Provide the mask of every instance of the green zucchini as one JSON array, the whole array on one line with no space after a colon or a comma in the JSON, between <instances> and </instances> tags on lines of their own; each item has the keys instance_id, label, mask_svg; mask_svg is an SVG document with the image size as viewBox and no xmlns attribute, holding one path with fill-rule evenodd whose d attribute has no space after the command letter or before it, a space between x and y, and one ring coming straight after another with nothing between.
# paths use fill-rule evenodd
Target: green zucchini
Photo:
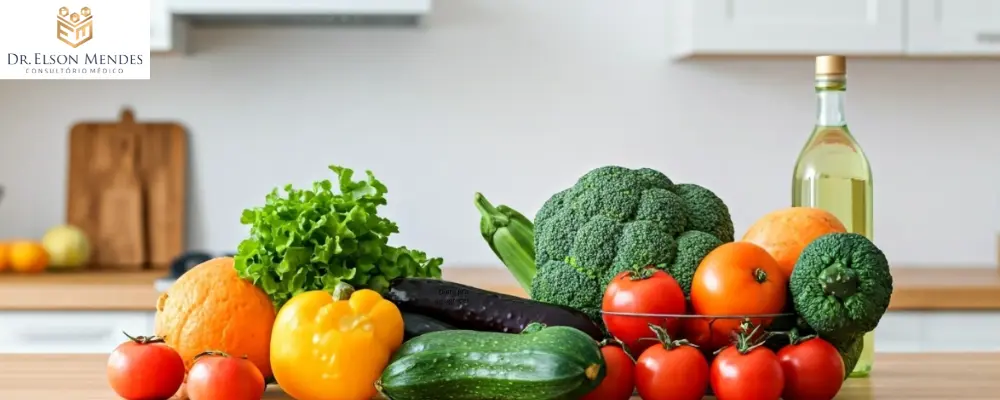
<instances>
[{"instance_id":1,"label":"green zucchini","mask_svg":"<svg viewBox=\"0 0 1000 400\"><path fill-rule=\"evenodd\" d=\"M606 367L598 343L585 333L575 328L560 326L553 326L518 334L464 330L443 331L428 333L407 341L396 353L376 384L380 393L392 400L483 400L575 400L596 388L605 377Z\"/></svg>"}]
</instances>

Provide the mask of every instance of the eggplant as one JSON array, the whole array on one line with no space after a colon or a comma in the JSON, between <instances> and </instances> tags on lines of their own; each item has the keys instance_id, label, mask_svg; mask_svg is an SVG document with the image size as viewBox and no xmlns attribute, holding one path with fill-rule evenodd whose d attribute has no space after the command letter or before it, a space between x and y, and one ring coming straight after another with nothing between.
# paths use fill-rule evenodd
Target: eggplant
<instances>
[{"instance_id":1,"label":"eggplant","mask_svg":"<svg viewBox=\"0 0 1000 400\"><path fill-rule=\"evenodd\" d=\"M404 324L404 341L427 333L450 330L456 330L457 328L451 325L438 320L418 313L408 312L402 312Z\"/></svg>"},{"instance_id":2,"label":"eggplant","mask_svg":"<svg viewBox=\"0 0 1000 400\"><path fill-rule=\"evenodd\" d=\"M572 308L494 292L452 282L431 278L396 278L390 282L385 298L393 302L403 313L415 313L432 318L460 329L512 333L519 333L532 323L539 323L549 326L566 326L575 328L598 340L604 339L604 332L591 318L582 312Z\"/></svg>"}]
</instances>

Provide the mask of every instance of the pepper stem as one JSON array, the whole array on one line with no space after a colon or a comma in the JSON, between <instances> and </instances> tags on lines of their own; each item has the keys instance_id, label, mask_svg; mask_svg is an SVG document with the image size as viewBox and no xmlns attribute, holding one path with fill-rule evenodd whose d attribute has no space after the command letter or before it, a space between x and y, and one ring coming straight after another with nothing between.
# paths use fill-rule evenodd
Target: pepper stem
<instances>
[{"instance_id":1,"label":"pepper stem","mask_svg":"<svg viewBox=\"0 0 1000 400\"><path fill-rule=\"evenodd\" d=\"M508 226L509 221L508 217L503 214L480 193L476 192L474 196L474 203L483 218L490 221L493 226L497 228Z\"/></svg>"},{"instance_id":2,"label":"pepper stem","mask_svg":"<svg viewBox=\"0 0 1000 400\"><path fill-rule=\"evenodd\" d=\"M351 296L355 290L351 285L345 282L341 281L336 284L333 291L332 295L335 301L349 300Z\"/></svg>"},{"instance_id":3,"label":"pepper stem","mask_svg":"<svg viewBox=\"0 0 1000 400\"><path fill-rule=\"evenodd\" d=\"M819 278L821 287L825 294L834 296L840 299L845 299L852 296L858 292L858 284L857 273L853 270L848 268L839 261L836 261L821 271Z\"/></svg>"}]
</instances>

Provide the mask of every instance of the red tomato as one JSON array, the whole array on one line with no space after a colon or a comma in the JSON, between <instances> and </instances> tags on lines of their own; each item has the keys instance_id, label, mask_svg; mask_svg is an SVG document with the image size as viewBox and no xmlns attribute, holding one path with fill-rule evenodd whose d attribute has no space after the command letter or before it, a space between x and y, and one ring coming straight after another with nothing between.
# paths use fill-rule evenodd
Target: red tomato
<instances>
[{"instance_id":1,"label":"red tomato","mask_svg":"<svg viewBox=\"0 0 1000 400\"><path fill-rule=\"evenodd\" d=\"M711 353L731 343L732 339L731 335L726 335L713 329L716 319L709 317L692 317L680 319L680 336L697 346L704 352ZM688 306L688 313L693 314L690 304Z\"/></svg>"},{"instance_id":2,"label":"red tomato","mask_svg":"<svg viewBox=\"0 0 1000 400\"><path fill-rule=\"evenodd\" d=\"M255 365L246 358L235 358L222 353L208 352L197 357L188 374L186 389L190 400L259 400L263 396L266 386L263 375Z\"/></svg>"},{"instance_id":3,"label":"red tomato","mask_svg":"<svg viewBox=\"0 0 1000 400\"><path fill-rule=\"evenodd\" d=\"M784 379L782 368L775 353L764 347L757 347L743 354L738 351L737 346L728 346L718 354L712 364L710 377L712 390L718 400L779 400L782 394Z\"/></svg>"},{"instance_id":4,"label":"red tomato","mask_svg":"<svg viewBox=\"0 0 1000 400\"><path fill-rule=\"evenodd\" d=\"M155 337L132 337L126 334L129 340L119 345L109 356L106 372L110 386L121 397L128 400L166 399L174 395L183 382L185 374L185 365L179 354L173 349L165 344L162 338Z\"/></svg>"},{"instance_id":5,"label":"red tomato","mask_svg":"<svg viewBox=\"0 0 1000 400\"><path fill-rule=\"evenodd\" d=\"M702 259L692 279L691 298L693 313L701 315L730 315L779 314L785 309L787 297L787 281L773 257L762 248L749 242L731 242L719 246ZM720 335L727 339L741 324L740 319L717 319L712 324L713 336ZM755 326L770 323L771 318L754 318L752 322ZM706 348L706 352L716 349Z\"/></svg>"},{"instance_id":6,"label":"red tomato","mask_svg":"<svg viewBox=\"0 0 1000 400\"><path fill-rule=\"evenodd\" d=\"M777 353L783 372L785 382L782 399L787 400L832 400L840 390L845 378L845 368L842 358L834 346L825 340L817 338L812 338L785 346Z\"/></svg>"},{"instance_id":7,"label":"red tomato","mask_svg":"<svg viewBox=\"0 0 1000 400\"><path fill-rule=\"evenodd\" d=\"M696 348L689 345L677 343L655 345L648 348L640 355L636 367L636 387L642 400L698 400L704 398L709 379L709 365L702 353Z\"/></svg>"},{"instance_id":8,"label":"red tomato","mask_svg":"<svg viewBox=\"0 0 1000 400\"><path fill-rule=\"evenodd\" d=\"M685 297L679 285L674 278L663 271L650 266L631 271L625 271L615 276L606 289L602 302L602 311L611 312L653 314L684 314L686 306ZM656 340L639 340L644 338L653 339L654 335L648 326L651 324L664 327L672 337L678 333L679 323L677 318L622 316L604 314L603 319L611 335L622 341L633 354L640 354L642 350L653 344Z\"/></svg>"},{"instance_id":9,"label":"red tomato","mask_svg":"<svg viewBox=\"0 0 1000 400\"><path fill-rule=\"evenodd\" d=\"M634 388L635 363L621 347L616 345L606 345L601 348L602 355L605 361L607 370L606 375L598 387L581 398L581 400L627 400L631 398Z\"/></svg>"}]
</instances>

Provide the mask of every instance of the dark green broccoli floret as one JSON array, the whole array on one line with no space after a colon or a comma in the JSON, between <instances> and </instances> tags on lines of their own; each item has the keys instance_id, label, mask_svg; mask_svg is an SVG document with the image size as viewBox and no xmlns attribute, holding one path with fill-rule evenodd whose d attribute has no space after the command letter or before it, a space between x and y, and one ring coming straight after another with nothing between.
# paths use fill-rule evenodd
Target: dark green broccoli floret
<instances>
[{"instance_id":1,"label":"dark green broccoli floret","mask_svg":"<svg viewBox=\"0 0 1000 400\"><path fill-rule=\"evenodd\" d=\"M881 250L865 237L855 233L830 233L817 238L804 248L792 272L789 284L795 310L820 336L839 337L850 337L874 330L887 309L893 289L893 282L887 259Z\"/></svg>"},{"instance_id":2,"label":"dark green broccoli floret","mask_svg":"<svg viewBox=\"0 0 1000 400\"><path fill-rule=\"evenodd\" d=\"M697 266L711 242L715 245L733 240L733 228L728 207L709 190L693 184L675 184L665 175L653 169L633 169L617 166L606 166L592 170L578 179L574 186L553 195L536 214L534 222L536 259L539 270L531 286L543 288L532 292L533 299L573 307L592 314L599 309L604 287L616 273L638 266L653 265L668 271L675 264ZM542 272L547 269L571 268L574 279L562 279L555 271ZM583 283L577 282L580 275L591 279ZM705 239L705 235L714 235L715 242ZM682 245L677 241L682 237L689 237ZM594 314L596 320L600 321L599 314Z\"/></svg>"},{"instance_id":3,"label":"dark green broccoli floret","mask_svg":"<svg viewBox=\"0 0 1000 400\"><path fill-rule=\"evenodd\" d=\"M576 267L564 261L550 261L539 266L535 278L532 282L531 289L532 298L539 296L547 299L551 303L567 305L588 305L589 307L576 307L596 320L600 320L599 306L603 295L603 289L596 278L590 276ZM565 287L571 287L575 290L565 290Z\"/></svg>"},{"instance_id":4,"label":"dark green broccoli floret","mask_svg":"<svg viewBox=\"0 0 1000 400\"><path fill-rule=\"evenodd\" d=\"M734 240L734 228L729 210L723 201L711 191L703 187L692 184L679 184L674 187L674 192L682 198L689 218L687 230L696 230L709 233L717 237L722 241L728 243Z\"/></svg>"},{"instance_id":5,"label":"dark green broccoli floret","mask_svg":"<svg viewBox=\"0 0 1000 400\"><path fill-rule=\"evenodd\" d=\"M677 242L677 252L674 262L666 269L675 279L681 287L686 297L689 296L693 277L695 272L701 261L706 255L719 246L724 243L713 235L704 232L692 230L685 232L678 237Z\"/></svg>"}]
</instances>

